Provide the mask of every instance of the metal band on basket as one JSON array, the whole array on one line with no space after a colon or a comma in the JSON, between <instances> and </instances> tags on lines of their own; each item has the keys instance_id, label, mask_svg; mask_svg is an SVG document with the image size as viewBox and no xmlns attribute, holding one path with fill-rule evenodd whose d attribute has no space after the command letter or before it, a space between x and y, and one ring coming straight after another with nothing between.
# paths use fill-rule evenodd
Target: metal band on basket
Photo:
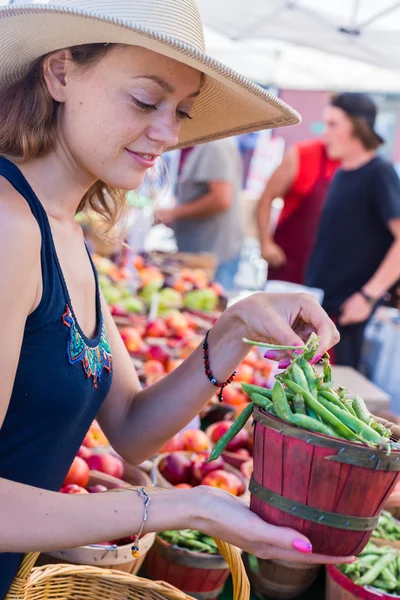
<instances>
[{"instance_id":1,"label":"metal band on basket","mask_svg":"<svg viewBox=\"0 0 400 600\"><path fill-rule=\"evenodd\" d=\"M336 449L338 454L325 457L326 460L348 464L374 470L400 472L400 452L393 450L389 456L386 450L381 450L360 445L315 433L293 426L256 408L253 413L254 420L264 426L275 430L282 434L301 440L309 444L321 447Z\"/></svg>"},{"instance_id":2,"label":"metal band on basket","mask_svg":"<svg viewBox=\"0 0 400 600\"><path fill-rule=\"evenodd\" d=\"M322 525L342 529L357 531L372 531L378 524L379 515L375 517L360 517L344 515L321 510L286 498L258 484L252 476L249 486L249 491L255 496L267 504L281 511L296 517Z\"/></svg>"}]
</instances>

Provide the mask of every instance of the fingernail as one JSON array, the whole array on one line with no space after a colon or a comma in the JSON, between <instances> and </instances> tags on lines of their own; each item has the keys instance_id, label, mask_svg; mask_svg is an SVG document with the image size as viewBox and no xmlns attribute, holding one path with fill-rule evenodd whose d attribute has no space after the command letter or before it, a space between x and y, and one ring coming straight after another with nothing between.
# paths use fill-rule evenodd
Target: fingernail
<instances>
[{"instance_id":1,"label":"fingernail","mask_svg":"<svg viewBox=\"0 0 400 600\"><path fill-rule=\"evenodd\" d=\"M293 543L293 548L298 551L300 552L309 554L312 553L312 546L310 542L303 540L294 540Z\"/></svg>"},{"instance_id":2,"label":"fingernail","mask_svg":"<svg viewBox=\"0 0 400 600\"><path fill-rule=\"evenodd\" d=\"M313 365L317 363L321 360L322 356L322 354L317 354L319 355L314 356L310 362L311 365Z\"/></svg>"},{"instance_id":3,"label":"fingernail","mask_svg":"<svg viewBox=\"0 0 400 600\"><path fill-rule=\"evenodd\" d=\"M266 358L271 360L275 360L276 358L276 353L272 351L267 351L266 353L265 351L264 358Z\"/></svg>"},{"instance_id":4,"label":"fingernail","mask_svg":"<svg viewBox=\"0 0 400 600\"><path fill-rule=\"evenodd\" d=\"M283 360L279 362L278 367L280 369L285 369L291 364L290 360Z\"/></svg>"},{"instance_id":5,"label":"fingernail","mask_svg":"<svg viewBox=\"0 0 400 600\"><path fill-rule=\"evenodd\" d=\"M352 558L346 562L350 564L355 562L359 559L356 557L354 557Z\"/></svg>"},{"instance_id":6,"label":"fingernail","mask_svg":"<svg viewBox=\"0 0 400 600\"><path fill-rule=\"evenodd\" d=\"M302 349L298 350L296 350L292 353L300 355L303 354L304 350Z\"/></svg>"}]
</instances>

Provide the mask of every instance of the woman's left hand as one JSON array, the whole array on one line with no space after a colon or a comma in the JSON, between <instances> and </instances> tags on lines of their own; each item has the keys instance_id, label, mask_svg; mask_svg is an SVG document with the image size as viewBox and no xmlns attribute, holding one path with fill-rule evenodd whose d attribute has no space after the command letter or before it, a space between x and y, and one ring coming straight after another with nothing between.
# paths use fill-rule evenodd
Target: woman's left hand
<instances>
[{"instance_id":1,"label":"woman's left hand","mask_svg":"<svg viewBox=\"0 0 400 600\"><path fill-rule=\"evenodd\" d=\"M317 352L312 362L317 362L325 352L339 341L339 334L334 324L313 296L301 293L289 294L256 293L251 296L233 305L225 314L231 312L243 325L244 337L254 341L289 346L302 346L312 332L316 333L321 339ZM281 361L281 366L285 368L285 363L291 355L291 351L281 351L271 350L266 352L266 358Z\"/></svg>"}]
</instances>

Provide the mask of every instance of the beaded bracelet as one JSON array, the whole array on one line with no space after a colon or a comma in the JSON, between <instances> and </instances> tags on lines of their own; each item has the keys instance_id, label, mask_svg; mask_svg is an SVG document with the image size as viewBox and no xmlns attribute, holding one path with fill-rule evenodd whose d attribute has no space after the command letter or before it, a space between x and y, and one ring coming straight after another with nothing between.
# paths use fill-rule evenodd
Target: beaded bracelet
<instances>
[{"instance_id":1,"label":"beaded bracelet","mask_svg":"<svg viewBox=\"0 0 400 600\"><path fill-rule=\"evenodd\" d=\"M205 339L203 345L204 353L204 357L205 371L207 376L209 380L212 384L220 389L218 396L219 401L222 402L223 398L223 389L232 382L236 374L235 370L230 377L224 382L218 382L216 378L213 375L210 366L208 350L208 337L210 330L206 334Z\"/></svg>"},{"instance_id":2,"label":"beaded bracelet","mask_svg":"<svg viewBox=\"0 0 400 600\"><path fill-rule=\"evenodd\" d=\"M148 508L151 501L149 496L144 488L139 488L137 491L138 496L144 500L144 515L142 524L138 534L134 536L133 540L133 544L131 548L132 557L136 559L140 556L139 547L139 540L144 528L146 522L148 517Z\"/></svg>"}]
</instances>

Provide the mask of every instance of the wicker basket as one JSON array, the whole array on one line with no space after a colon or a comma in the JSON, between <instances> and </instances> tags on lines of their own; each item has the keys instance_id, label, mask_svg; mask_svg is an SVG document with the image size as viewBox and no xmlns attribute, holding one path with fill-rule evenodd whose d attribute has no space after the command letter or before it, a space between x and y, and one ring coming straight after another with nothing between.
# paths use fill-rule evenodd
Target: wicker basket
<instances>
[{"instance_id":1,"label":"wicker basket","mask_svg":"<svg viewBox=\"0 0 400 600\"><path fill-rule=\"evenodd\" d=\"M82 600L141 600L192 600L190 596L168 584L163 582L154 582L130 574L112 570L89 566L73 565L50 565L33 568L40 553L30 553L25 556L4 600ZM242 560L238 549L223 542L216 540L220 552L228 564L232 575L233 587L233 600L249 600L250 594L250 586ZM136 489L131 486L130 490Z\"/></svg>"}]
</instances>

